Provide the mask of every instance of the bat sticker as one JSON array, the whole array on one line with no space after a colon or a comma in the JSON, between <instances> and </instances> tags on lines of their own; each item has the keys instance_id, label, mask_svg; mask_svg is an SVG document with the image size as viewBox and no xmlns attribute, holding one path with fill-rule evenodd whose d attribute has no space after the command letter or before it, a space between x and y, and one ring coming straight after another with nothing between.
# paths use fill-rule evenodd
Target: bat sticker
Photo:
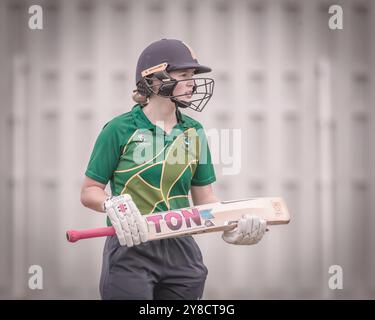
<instances>
[{"instance_id":1,"label":"bat sticker","mask_svg":"<svg viewBox=\"0 0 375 320\"><path fill-rule=\"evenodd\" d=\"M208 219L213 219L214 217L211 213L212 209L203 209L205 210L201 210L199 211L200 215L202 218L207 220Z\"/></svg>"},{"instance_id":2,"label":"bat sticker","mask_svg":"<svg viewBox=\"0 0 375 320\"><path fill-rule=\"evenodd\" d=\"M205 226L207 227L211 227L216 225L210 220L206 220L205 222Z\"/></svg>"}]
</instances>

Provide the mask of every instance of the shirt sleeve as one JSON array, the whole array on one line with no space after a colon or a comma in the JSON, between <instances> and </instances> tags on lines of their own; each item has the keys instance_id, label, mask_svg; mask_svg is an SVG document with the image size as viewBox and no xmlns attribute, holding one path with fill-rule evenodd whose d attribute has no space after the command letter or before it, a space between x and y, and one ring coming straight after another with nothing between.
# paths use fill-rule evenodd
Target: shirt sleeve
<instances>
[{"instance_id":1,"label":"shirt sleeve","mask_svg":"<svg viewBox=\"0 0 375 320\"><path fill-rule=\"evenodd\" d=\"M121 153L122 148L120 143L115 124L108 122L103 128L98 137L96 141L92 152L90 158L85 175L90 178L101 183L106 184L112 177L114 172L117 168Z\"/></svg>"},{"instance_id":2,"label":"shirt sleeve","mask_svg":"<svg viewBox=\"0 0 375 320\"><path fill-rule=\"evenodd\" d=\"M203 127L198 127L197 131L200 141L200 151L199 160L194 174L190 185L199 186L204 186L213 183L216 179L214 167L212 163L211 154L206 135L204 131Z\"/></svg>"}]
</instances>

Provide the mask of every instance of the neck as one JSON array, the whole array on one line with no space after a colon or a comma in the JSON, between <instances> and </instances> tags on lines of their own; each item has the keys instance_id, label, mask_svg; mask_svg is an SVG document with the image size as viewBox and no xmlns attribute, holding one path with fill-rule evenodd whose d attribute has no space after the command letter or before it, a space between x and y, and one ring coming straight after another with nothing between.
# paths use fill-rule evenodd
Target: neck
<instances>
[{"instance_id":1,"label":"neck","mask_svg":"<svg viewBox=\"0 0 375 320\"><path fill-rule=\"evenodd\" d=\"M176 113L176 108L174 103L169 99L156 96L152 99L151 99L148 105L143 108L145 114L153 124L157 124L157 122L162 122L166 128L170 128L174 126L177 122Z\"/></svg>"}]
</instances>

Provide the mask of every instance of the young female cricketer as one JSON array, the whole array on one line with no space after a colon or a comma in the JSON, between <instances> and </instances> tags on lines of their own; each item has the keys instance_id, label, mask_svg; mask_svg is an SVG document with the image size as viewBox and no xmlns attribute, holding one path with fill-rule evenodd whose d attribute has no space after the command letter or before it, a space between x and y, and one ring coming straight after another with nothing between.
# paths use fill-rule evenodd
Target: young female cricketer
<instances>
[{"instance_id":1,"label":"young female cricketer","mask_svg":"<svg viewBox=\"0 0 375 320\"><path fill-rule=\"evenodd\" d=\"M84 206L107 214L107 224L115 227L116 235L107 238L104 250L100 289L102 299L198 299L202 298L207 272L199 247L193 238L189 236L152 241L147 241L147 227L142 215L157 212L176 209L190 206L188 196L190 191L194 206L220 201L213 193L212 184L216 178L206 137L202 125L197 121L182 113L181 109L189 107L200 112L212 96L214 84L213 79L198 77L199 74L210 72L211 68L200 65L192 49L182 41L173 39L163 39L152 43L144 49L139 58L136 70L136 88L132 97L136 104L132 110L114 118L106 124L97 139L89 161L81 191L81 201ZM266 222L257 216L245 215L234 230L223 232L222 238L228 243L250 245L259 242L266 230ZM104 191L108 181L111 187L111 197Z\"/></svg>"}]
</instances>

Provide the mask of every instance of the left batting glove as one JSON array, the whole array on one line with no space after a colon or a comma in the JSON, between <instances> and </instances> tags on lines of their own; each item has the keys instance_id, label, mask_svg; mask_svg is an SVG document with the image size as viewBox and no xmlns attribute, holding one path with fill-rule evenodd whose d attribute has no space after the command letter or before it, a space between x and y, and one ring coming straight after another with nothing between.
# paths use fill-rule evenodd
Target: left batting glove
<instances>
[{"instance_id":1,"label":"left batting glove","mask_svg":"<svg viewBox=\"0 0 375 320\"><path fill-rule=\"evenodd\" d=\"M262 238L267 229L267 225L266 220L262 219L257 216L249 215L244 215L238 222L237 226L235 229L228 231L224 231L222 235L223 240L230 244L243 245L252 245L258 243Z\"/></svg>"}]
</instances>

